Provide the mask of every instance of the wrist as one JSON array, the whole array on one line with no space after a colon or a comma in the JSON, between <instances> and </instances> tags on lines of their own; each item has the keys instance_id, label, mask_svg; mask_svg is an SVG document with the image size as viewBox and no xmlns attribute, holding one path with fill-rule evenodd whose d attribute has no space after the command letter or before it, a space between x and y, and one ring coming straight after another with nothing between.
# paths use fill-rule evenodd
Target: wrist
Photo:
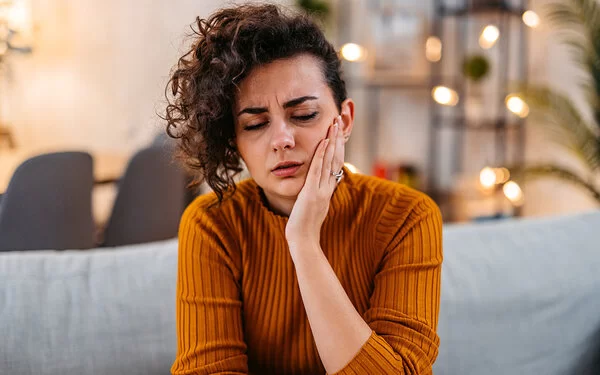
<instances>
[{"instance_id":1,"label":"wrist","mask_svg":"<svg viewBox=\"0 0 600 375\"><path fill-rule=\"evenodd\" d=\"M303 233L299 232L287 231L288 228L286 228L286 235L285 237L290 251L295 251L296 249L311 248L320 247L320 235L317 233L305 231Z\"/></svg>"},{"instance_id":2,"label":"wrist","mask_svg":"<svg viewBox=\"0 0 600 375\"><path fill-rule=\"evenodd\" d=\"M320 244L316 241L312 241L304 240L305 241L293 242L288 241L288 245L291 257L295 265L304 264L314 262L317 258L323 254Z\"/></svg>"}]
</instances>

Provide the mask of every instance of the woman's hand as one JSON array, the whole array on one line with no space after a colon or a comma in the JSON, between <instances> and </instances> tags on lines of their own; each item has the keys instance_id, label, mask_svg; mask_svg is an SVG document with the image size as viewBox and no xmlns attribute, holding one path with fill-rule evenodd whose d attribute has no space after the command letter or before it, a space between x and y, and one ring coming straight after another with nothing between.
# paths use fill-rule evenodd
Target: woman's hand
<instances>
[{"instance_id":1,"label":"woman's hand","mask_svg":"<svg viewBox=\"0 0 600 375\"><path fill-rule=\"evenodd\" d=\"M344 142L343 133L340 129L341 125L341 116L338 116L328 130L327 138L322 140L317 147L309 168L305 182L298 196L288 220L285 231L286 238L293 258L295 249L308 246L318 246L320 241L320 230L329 209L330 200L337 185L336 178L331 172L337 173L342 169L344 162Z\"/></svg>"}]
</instances>

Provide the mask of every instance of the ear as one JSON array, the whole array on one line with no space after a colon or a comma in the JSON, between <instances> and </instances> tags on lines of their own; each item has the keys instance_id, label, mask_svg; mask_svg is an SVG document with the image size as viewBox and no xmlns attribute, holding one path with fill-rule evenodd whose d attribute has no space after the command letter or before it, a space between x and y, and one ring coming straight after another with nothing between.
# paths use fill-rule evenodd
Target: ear
<instances>
[{"instance_id":1,"label":"ear","mask_svg":"<svg viewBox=\"0 0 600 375\"><path fill-rule=\"evenodd\" d=\"M339 129L343 132L344 140L345 144L348 140L352 131L354 119L354 103L352 99L348 98L341 104L341 111L340 113L342 120L341 128Z\"/></svg>"}]
</instances>

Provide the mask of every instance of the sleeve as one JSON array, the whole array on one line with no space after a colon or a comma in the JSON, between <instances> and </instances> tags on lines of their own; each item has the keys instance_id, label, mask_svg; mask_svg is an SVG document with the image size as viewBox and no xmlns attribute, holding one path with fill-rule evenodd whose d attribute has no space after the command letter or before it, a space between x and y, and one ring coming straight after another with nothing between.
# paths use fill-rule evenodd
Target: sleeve
<instances>
[{"instance_id":1,"label":"sleeve","mask_svg":"<svg viewBox=\"0 0 600 375\"><path fill-rule=\"evenodd\" d=\"M438 354L439 338L436 333L439 312L442 254L442 224L441 215L437 206L430 198L426 196L411 207L407 216L407 205L396 200L391 202L381 216L376 233L378 245L384 248L383 257L374 281L374 288L370 301L370 306L363 317L372 330L372 334L354 358L341 370L335 375L382 374L432 374L432 366Z\"/></svg>"},{"instance_id":2,"label":"sleeve","mask_svg":"<svg viewBox=\"0 0 600 375\"><path fill-rule=\"evenodd\" d=\"M182 217L179 232L178 274L176 292L176 311L177 355L171 369L173 375L190 374L205 375L203 374L248 374L248 368L241 313L240 271L241 265L236 266L235 252L237 245L233 239L201 210L190 205Z\"/></svg>"}]
</instances>

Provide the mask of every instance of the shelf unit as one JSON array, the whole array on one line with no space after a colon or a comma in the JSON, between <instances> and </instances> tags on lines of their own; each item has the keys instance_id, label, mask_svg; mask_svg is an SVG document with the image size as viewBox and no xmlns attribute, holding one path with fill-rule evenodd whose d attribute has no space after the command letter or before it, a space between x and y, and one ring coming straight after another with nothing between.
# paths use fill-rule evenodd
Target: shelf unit
<instances>
[{"instance_id":1,"label":"shelf unit","mask_svg":"<svg viewBox=\"0 0 600 375\"><path fill-rule=\"evenodd\" d=\"M442 181L442 163L446 163L449 170L447 175L453 176L463 173L465 168L465 138L469 132L491 132L493 139L493 160L485 160L492 166L504 166L508 164L520 164L524 159L526 137L525 120L512 114L505 108L504 98L510 94L509 85L511 81L525 83L527 79L527 69L528 33L525 25L520 19L527 6L527 0L504 1L463 0L460 6L447 6L445 0L434 0L434 8L431 35L440 38L443 46L450 44L453 49L454 58L447 62L443 55L439 62L430 64L430 89L440 85L449 87L456 91L460 99L456 107L444 108L430 97L430 114L427 193L439 204L445 219L453 221L452 194L452 182ZM491 83L482 94L491 94L497 97L485 110L494 114L491 118L474 119L465 108L469 101L467 77L459 73L463 62L468 55L477 53L486 55L494 72ZM500 30L500 38L492 48L496 50L496 56L489 58L491 53L485 54L482 48L469 50L480 35L472 30L485 23L492 23ZM441 131L453 131L450 147L450 155L442 155L438 152L442 143ZM443 77L448 64L452 64L451 69L457 73L450 79ZM509 135L515 140L509 149ZM520 216L520 209L516 208L514 214ZM447 43L448 38L454 43Z\"/></svg>"},{"instance_id":2,"label":"shelf unit","mask_svg":"<svg viewBox=\"0 0 600 375\"><path fill-rule=\"evenodd\" d=\"M527 28L521 20L521 16L528 7L528 0L430 0L431 10L428 20L430 28L428 35L437 37L442 41L443 51L441 61L429 64L428 74L418 76L374 77L347 77L348 88L364 90L367 117L370 122L367 144L368 158L371 165L376 161L381 124L382 96L389 92L403 92L421 96L426 104L428 123L424 124L427 133L426 138L427 145L422 156L425 167L421 174L424 183L422 189L439 204L445 221L454 221L453 203L454 195L453 187L443 180L444 175L459 175L465 171L465 139L468 134L485 134L493 138L489 146L493 148L494 159L488 161L491 166L503 166L509 163L518 164L524 160L525 138L524 120L508 112L505 107L504 99L509 93L509 81L527 82L527 66L528 36ZM499 99L492 104L497 115L490 118L473 118L465 108L466 96L469 84L461 69L465 57L471 54L488 54L476 44L481 30L468 30L483 20L488 20L499 28L501 37L490 51L496 51L496 58L488 58L495 75L486 79L494 81L490 89ZM461 99L454 108L443 107L433 100L431 92L438 85L448 86L455 90ZM339 42L352 41L348 36L348 27L345 23L338 26ZM341 19L350 19L352 12L349 7L341 7ZM444 131L453 133L451 139L440 135ZM520 210L516 209L515 214L520 216ZM453 39L455 43L448 43L448 39ZM514 139L511 145L509 138ZM443 154L438 150L445 149Z\"/></svg>"}]
</instances>

